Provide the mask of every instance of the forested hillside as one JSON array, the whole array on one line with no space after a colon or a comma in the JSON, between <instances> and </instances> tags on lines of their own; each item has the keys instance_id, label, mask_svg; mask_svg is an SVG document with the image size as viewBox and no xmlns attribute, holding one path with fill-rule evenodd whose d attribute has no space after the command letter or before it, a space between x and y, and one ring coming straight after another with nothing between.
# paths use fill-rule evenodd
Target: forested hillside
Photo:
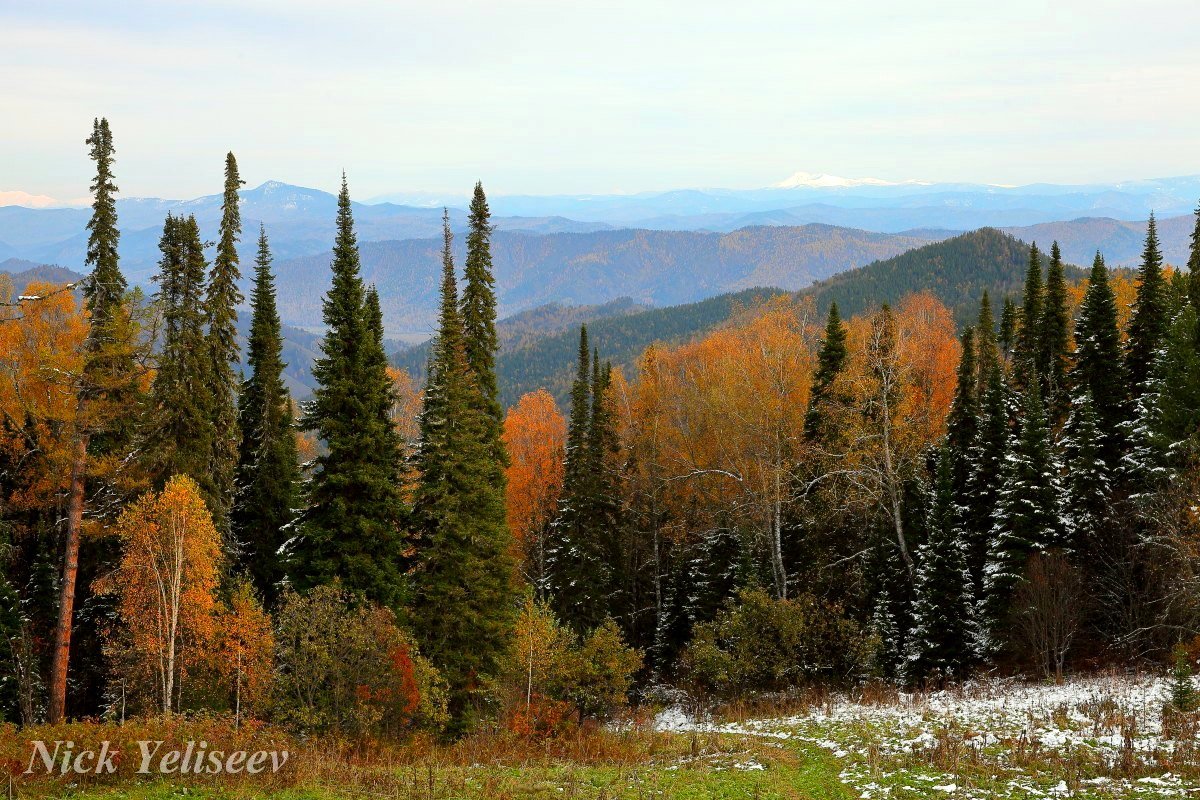
<instances>
[{"instance_id":1,"label":"forested hillside","mask_svg":"<svg viewBox=\"0 0 1200 800\"><path fill-rule=\"evenodd\" d=\"M859 314L881 303L895 302L911 292L927 291L950 308L959 325L968 320L983 290L997 301L1020 292L1028 259L1028 245L994 229L981 229L839 274L799 292L797 296L812 297L820 310L835 300L847 315ZM758 289L687 305L665 308L589 325L589 331L615 365L629 369L644 348L655 341L683 342L727 321L734 311L780 290ZM510 400L537 387L547 388L562 402L569 386L573 343L569 335L555 335L536 340L517 350L501 350L498 366L503 395ZM396 362L408 369L419 368L416 357L400 353ZM1069 265L1064 272L1073 279L1082 278L1083 272Z\"/></svg>"},{"instance_id":2,"label":"forested hillside","mask_svg":"<svg viewBox=\"0 0 1200 800\"><path fill-rule=\"evenodd\" d=\"M722 323L738 310L755 306L782 291L768 288L754 288L740 292L722 295L695 303L594 319L587 323L592 340L614 364L631 364L649 343L656 342L680 342ZM549 390L560 402L564 402L569 392L578 347L578 328L573 328L553 334L535 337L513 348L501 347L496 361L502 402L510 406L523 394L541 388ZM393 363L418 377L423 376L428 347L424 346L400 352L393 357Z\"/></svg>"},{"instance_id":3,"label":"forested hillside","mask_svg":"<svg viewBox=\"0 0 1200 800\"><path fill-rule=\"evenodd\" d=\"M601 304L625 296L645 305L664 306L693 302L727 292L765 285L795 290L832 274L929 243L934 234L880 234L821 225L798 227L757 227L727 233L631 230L549 234L540 236L497 231L493 243L497 299L501 313L508 314L552 302L576 305ZM364 279L377 288L389 332L428 331L434 319L441 242L434 239L364 243L360 246ZM312 289L327 285L329 256L323 255L280 261L280 312L286 322L304 326L317 324L320 314L320 294Z\"/></svg>"}]
</instances>

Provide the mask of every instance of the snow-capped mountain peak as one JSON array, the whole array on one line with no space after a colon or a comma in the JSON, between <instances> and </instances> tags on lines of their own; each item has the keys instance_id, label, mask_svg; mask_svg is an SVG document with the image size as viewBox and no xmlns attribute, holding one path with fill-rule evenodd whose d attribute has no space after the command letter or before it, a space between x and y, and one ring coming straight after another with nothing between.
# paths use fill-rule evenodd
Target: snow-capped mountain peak
<instances>
[{"instance_id":1,"label":"snow-capped mountain peak","mask_svg":"<svg viewBox=\"0 0 1200 800\"><path fill-rule=\"evenodd\" d=\"M875 178L847 178L839 176L826 174L816 174L803 171L798 171L783 181L773 184L771 188L791 189L796 188L848 188L860 186L892 186L908 184L915 185L926 185L925 182L912 180L899 182Z\"/></svg>"}]
</instances>

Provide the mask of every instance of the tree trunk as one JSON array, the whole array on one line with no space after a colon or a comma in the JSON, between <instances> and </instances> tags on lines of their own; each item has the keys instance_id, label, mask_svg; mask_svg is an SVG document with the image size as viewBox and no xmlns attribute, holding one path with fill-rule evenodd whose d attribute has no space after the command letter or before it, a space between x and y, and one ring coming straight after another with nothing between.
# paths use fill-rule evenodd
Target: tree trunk
<instances>
[{"instance_id":1,"label":"tree trunk","mask_svg":"<svg viewBox=\"0 0 1200 800\"><path fill-rule=\"evenodd\" d=\"M89 436L81 434L76 443L76 450L72 466L71 481L67 515L67 530L60 595L58 620L56 625L50 677L48 720L51 724L57 724L64 719L66 711L66 691L75 599L75 592L78 573L79 553L84 504L85 477Z\"/></svg>"}]
</instances>

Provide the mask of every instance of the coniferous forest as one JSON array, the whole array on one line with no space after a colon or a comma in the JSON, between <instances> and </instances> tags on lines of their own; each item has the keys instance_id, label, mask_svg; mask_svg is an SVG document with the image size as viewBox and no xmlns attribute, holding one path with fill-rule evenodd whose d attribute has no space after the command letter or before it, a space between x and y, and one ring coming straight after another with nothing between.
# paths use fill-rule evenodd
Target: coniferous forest
<instances>
[{"instance_id":1,"label":"coniferous forest","mask_svg":"<svg viewBox=\"0 0 1200 800\"><path fill-rule=\"evenodd\" d=\"M209 716L295 735L454 743L501 734L539 741L681 703L708 710L819 691L947 690L984 677L1013 676L1059 682L1072 675L1176 665L1177 713L1195 712L1187 665L1200 651L1200 208L1187 265L1166 266L1151 215L1137 272L1110 270L1099 251L1088 271L1065 263L1058 246L1019 245L1025 280L1008 295L980 294L946 306L909 256L894 260L890 305L848 295L839 309L837 279L805 295L749 294L727 320L688 340L650 345L623 369L583 325L564 406L547 385L502 405L491 211L482 184L473 187L462 264L445 215L437 326L418 382L388 361L379 293L363 279L348 175L342 175L315 391L301 402L287 391L270 229L243 230L236 156L226 155L219 239L206 243L194 216L167 215L152 289L129 287L119 257L117 144L107 121L99 118L86 142L94 169L85 279L77 285L33 284L0 307L0 538L0 715L15 726ZM239 306L253 315L245 353L236 334ZM243 265L238 246L248 238L257 256Z\"/></svg>"}]
</instances>

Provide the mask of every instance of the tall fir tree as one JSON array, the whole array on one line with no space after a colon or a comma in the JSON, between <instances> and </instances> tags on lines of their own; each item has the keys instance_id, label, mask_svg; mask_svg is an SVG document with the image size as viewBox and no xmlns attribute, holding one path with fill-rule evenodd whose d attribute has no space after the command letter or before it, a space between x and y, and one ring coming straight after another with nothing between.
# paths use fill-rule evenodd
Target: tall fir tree
<instances>
[{"instance_id":1,"label":"tall fir tree","mask_svg":"<svg viewBox=\"0 0 1200 800\"><path fill-rule=\"evenodd\" d=\"M84 296L93 332L103 334L107 325L112 324L122 305L127 284L119 265L118 249L120 234L117 224L117 213L115 195L118 190L112 170L115 152L111 130L107 119L97 119L87 143L90 147L90 155L98 171L91 187L93 194L92 215L87 225L89 233L85 263L93 268L84 286Z\"/></svg>"},{"instance_id":2,"label":"tall fir tree","mask_svg":"<svg viewBox=\"0 0 1200 800\"><path fill-rule=\"evenodd\" d=\"M1064 546L1066 533L1061 504L1060 468L1054 450L1045 409L1037 381L1031 381L1023 400L1020 431L1012 443L1004 470L1004 483L998 499L988 563L985 570L983 608L980 616L984 635L983 653L994 653L1005 638L1013 591L1024 576L1026 562L1031 554Z\"/></svg>"},{"instance_id":3,"label":"tall fir tree","mask_svg":"<svg viewBox=\"0 0 1200 800\"><path fill-rule=\"evenodd\" d=\"M1200 204L1198 204L1195 214L1196 219L1195 226L1191 235L1188 265L1189 275L1189 301L1200 313ZM1200 343L1196 346L1200 349Z\"/></svg>"},{"instance_id":4,"label":"tall fir tree","mask_svg":"<svg viewBox=\"0 0 1200 800\"><path fill-rule=\"evenodd\" d=\"M494 229L490 220L490 211L481 183L477 182L469 208L466 262L464 272L465 283L461 300L461 314L467 360L479 388L484 410L493 418L497 444L503 416L495 370L495 358L499 345L495 326L496 304L491 248L491 237Z\"/></svg>"},{"instance_id":5,"label":"tall fir tree","mask_svg":"<svg viewBox=\"0 0 1200 800\"><path fill-rule=\"evenodd\" d=\"M967 532L967 566L972 578L973 595L977 598L984 596L985 568L991 547L992 531L997 507L1004 484L1004 467L1008 452L1010 433L1007 399L1008 393L1001 370L997 367L988 374L986 386L980 388L980 414L975 441L971 449L971 472L968 480L965 525Z\"/></svg>"},{"instance_id":6,"label":"tall fir tree","mask_svg":"<svg viewBox=\"0 0 1200 800\"><path fill-rule=\"evenodd\" d=\"M439 323L420 422L422 443L415 459L419 477L414 496L413 520L420 534L414 571L411 616L423 649L449 683L453 733L464 732L476 724L485 707L487 685L498 675L514 622L513 566L509 555L503 484L494 478L497 467L493 418L482 395L481 382L469 359L463 315L459 308L448 216L443 217L444 248Z\"/></svg>"},{"instance_id":7,"label":"tall fir tree","mask_svg":"<svg viewBox=\"0 0 1200 800\"><path fill-rule=\"evenodd\" d=\"M974 336L976 371L975 384L981 401L992 371L1000 366L1000 353L997 338L996 324L992 309L989 293L985 290L982 295Z\"/></svg>"},{"instance_id":8,"label":"tall fir tree","mask_svg":"<svg viewBox=\"0 0 1200 800\"><path fill-rule=\"evenodd\" d=\"M1102 441L1102 451L1110 470L1118 466L1123 445L1120 430L1128 415L1128 386L1119 327L1117 302L1103 257L1097 251L1075 327L1075 363L1070 377L1076 399L1086 392L1096 415Z\"/></svg>"},{"instance_id":9,"label":"tall fir tree","mask_svg":"<svg viewBox=\"0 0 1200 800\"><path fill-rule=\"evenodd\" d=\"M971 449L976 441L979 424L979 390L977 383L976 349L974 328L967 326L961 337L962 351L957 372L956 388L947 419L947 455L950 465L953 500L958 503L965 503L972 466Z\"/></svg>"},{"instance_id":10,"label":"tall fir tree","mask_svg":"<svg viewBox=\"0 0 1200 800\"><path fill-rule=\"evenodd\" d=\"M906 677L911 681L939 678L963 677L973 657L973 603L970 575L966 565L965 534L953 484L953 457L948 448L942 448L937 459L935 483L930 497L927 528L928 536L917 552L918 567L914 589L913 629L908 641Z\"/></svg>"},{"instance_id":11,"label":"tall fir tree","mask_svg":"<svg viewBox=\"0 0 1200 800\"><path fill-rule=\"evenodd\" d=\"M557 515L550 529L547 548L547 593L557 614L578 633L586 632L602 622L608 612L607 589L614 583L603 541L597 535L597 480L593 470L597 454L595 446L600 437L592 434L596 394L594 382L600 375L593 367L586 326L581 326L577 373L572 387L563 483Z\"/></svg>"},{"instance_id":12,"label":"tall fir tree","mask_svg":"<svg viewBox=\"0 0 1200 800\"><path fill-rule=\"evenodd\" d=\"M252 315L247 347L247 364L251 372L244 381L238 397L241 437L232 523L240 563L267 606L273 605L284 570L280 551L288 536L287 528L297 513L300 476L290 396L283 379L282 340L281 323L277 309L271 254L265 228L260 229L254 284L250 300Z\"/></svg>"},{"instance_id":13,"label":"tall fir tree","mask_svg":"<svg viewBox=\"0 0 1200 800\"><path fill-rule=\"evenodd\" d=\"M1155 366L1156 372L1161 378L1161 387L1159 392L1157 421L1160 438L1169 443L1171 466L1176 469L1194 465L1200 452L1200 357L1196 345L1200 335L1197 311L1189 302L1176 314L1169 327Z\"/></svg>"},{"instance_id":14,"label":"tall fir tree","mask_svg":"<svg viewBox=\"0 0 1200 800\"><path fill-rule=\"evenodd\" d=\"M825 418L826 406L832 399L835 381L844 369L848 358L847 331L841 319L836 302L831 302L823 338L820 345L804 426L804 436L807 441L813 442L823 440L828 432Z\"/></svg>"},{"instance_id":15,"label":"tall fir tree","mask_svg":"<svg viewBox=\"0 0 1200 800\"><path fill-rule=\"evenodd\" d=\"M1100 426L1100 420L1089 392L1085 388L1077 394L1064 427L1062 448L1065 472L1066 509L1068 518L1067 544L1079 564L1093 564L1100 553L1099 535L1109 515L1112 486L1112 472L1105 458L1104 439Z\"/></svg>"},{"instance_id":16,"label":"tall fir tree","mask_svg":"<svg viewBox=\"0 0 1200 800\"><path fill-rule=\"evenodd\" d=\"M240 357L237 329L237 307L244 299L238 287L241 276L237 246L243 232L238 191L243 184L234 155L230 151L225 160L224 189L218 241L204 303L207 320L207 349L210 361L209 369L211 401L210 413L213 427L211 463L212 479L215 487L213 521L223 535L229 534L229 516L233 500L235 475L239 458L240 432L238 424L237 399L239 380L236 370Z\"/></svg>"},{"instance_id":17,"label":"tall fir tree","mask_svg":"<svg viewBox=\"0 0 1200 800\"><path fill-rule=\"evenodd\" d=\"M1005 296L1000 321L1000 327L998 340L1004 360L1009 363L1013 356L1017 341L1017 330L1019 326L1020 311L1014 303L1011 297Z\"/></svg>"},{"instance_id":18,"label":"tall fir tree","mask_svg":"<svg viewBox=\"0 0 1200 800\"><path fill-rule=\"evenodd\" d=\"M1069 409L1070 397L1066 379L1069 365L1070 321L1064 264L1058 242L1054 240L1051 250L1046 279L1043 305L1039 322L1039 339L1040 349L1038 361L1039 374L1042 380L1043 395L1053 422L1061 422Z\"/></svg>"},{"instance_id":19,"label":"tall fir tree","mask_svg":"<svg viewBox=\"0 0 1200 800\"><path fill-rule=\"evenodd\" d=\"M1160 248L1155 218L1152 212L1149 219L1141 264L1137 274L1138 282L1135 300L1129 324L1126 361L1126 369L1132 395L1135 400L1142 394L1145 384L1150 380L1156 355L1164 340L1170 320L1168 289L1162 270L1163 261Z\"/></svg>"},{"instance_id":20,"label":"tall fir tree","mask_svg":"<svg viewBox=\"0 0 1200 800\"><path fill-rule=\"evenodd\" d=\"M1019 327L1017 331L1013 354L1014 376L1019 387L1025 387L1034 373L1040 374L1044 371L1041 359L1042 351L1040 339L1042 332L1041 326L1044 303L1044 290L1041 254L1036 244L1031 245L1028 265L1024 285Z\"/></svg>"},{"instance_id":21,"label":"tall fir tree","mask_svg":"<svg viewBox=\"0 0 1200 800\"><path fill-rule=\"evenodd\" d=\"M221 491L212 470L212 456L216 431L211 413L213 398L212 366L205 334L204 285L207 268L199 227L194 217L183 218L167 215L159 245L162 255L156 279L159 285L158 299L162 317L162 339L150 395L150 406L145 424L146 440L142 449L155 491L161 489L173 476L186 475L195 481L210 511L222 507Z\"/></svg>"},{"instance_id":22,"label":"tall fir tree","mask_svg":"<svg viewBox=\"0 0 1200 800\"><path fill-rule=\"evenodd\" d=\"M338 207L332 264L333 280L323 304L323 318L327 329L322 344L322 356L315 361L312 372L317 384L312 400L305 404L301 427L315 432L325 445L306 487L306 509L301 519L300 538L293 540L289 572L293 583L303 590L339 579L347 590L393 608L403 601L406 537L402 527L404 508L399 482L401 454L396 432L380 418L378 337L369 318L366 293L360 275L360 262L347 183L343 175Z\"/></svg>"}]
</instances>

